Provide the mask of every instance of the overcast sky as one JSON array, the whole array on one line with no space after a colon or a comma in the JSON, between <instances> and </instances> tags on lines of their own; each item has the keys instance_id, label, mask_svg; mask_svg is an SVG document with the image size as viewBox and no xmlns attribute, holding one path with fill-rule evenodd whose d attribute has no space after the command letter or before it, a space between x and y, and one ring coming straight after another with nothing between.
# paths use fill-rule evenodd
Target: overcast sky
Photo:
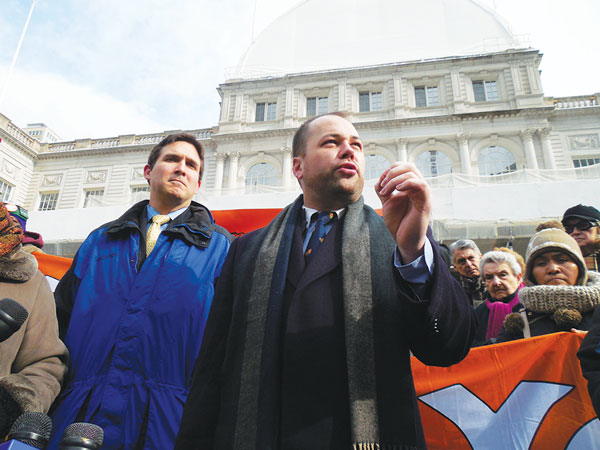
<instances>
[{"instance_id":1,"label":"overcast sky","mask_svg":"<svg viewBox=\"0 0 600 450\"><path fill-rule=\"evenodd\" d=\"M301 1L295 0L257 0L255 16L253 0L38 0L0 111L19 126L43 121L65 140L158 132L166 130L206 128L217 124L220 98L215 88L231 73L251 41L253 17L255 36L271 22ZM541 67L545 95L552 96L591 94L600 91L600 63L598 59L600 0L479 0L483 4L495 9L508 23L514 35L528 35L530 44L544 54ZM0 0L0 91L6 81L8 70L31 5L32 0Z\"/></svg>"}]
</instances>

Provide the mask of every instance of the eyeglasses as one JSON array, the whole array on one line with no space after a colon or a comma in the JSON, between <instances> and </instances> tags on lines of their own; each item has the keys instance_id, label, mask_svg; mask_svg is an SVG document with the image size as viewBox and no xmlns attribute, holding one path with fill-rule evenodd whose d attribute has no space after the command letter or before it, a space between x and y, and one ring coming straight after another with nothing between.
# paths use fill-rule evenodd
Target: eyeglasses
<instances>
[{"instance_id":1,"label":"eyeglasses","mask_svg":"<svg viewBox=\"0 0 600 450\"><path fill-rule=\"evenodd\" d=\"M564 227L567 234L571 234L574 230L576 228L580 231L584 231L588 230L593 227L598 225L598 222L581 221L573 224L564 224Z\"/></svg>"},{"instance_id":2,"label":"eyeglasses","mask_svg":"<svg viewBox=\"0 0 600 450\"><path fill-rule=\"evenodd\" d=\"M25 220L28 220L29 217L28 212L26 209L20 206L13 203L4 203L5 206L9 213L16 215Z\"/></svg>"}]
</instances>

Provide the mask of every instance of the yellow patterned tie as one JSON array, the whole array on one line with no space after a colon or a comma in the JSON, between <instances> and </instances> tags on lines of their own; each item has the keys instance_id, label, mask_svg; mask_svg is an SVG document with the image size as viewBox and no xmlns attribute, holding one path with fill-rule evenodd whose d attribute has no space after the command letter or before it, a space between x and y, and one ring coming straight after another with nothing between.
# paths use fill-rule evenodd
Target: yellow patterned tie
<instances>
[{"instance_id":1,"label":"yellow patterned tie","mask_svg":"<svg viewBox=\"0 0 600 450\"><path fill-rule=\"evenodd\" d=\"M171 218L167 215L156 215L152 217L152 223L149 228L147 232L146 239L146 256L148 256L152 251L154 247L161 232L161 225L168 222Z\"/></svg>"}]
</instances>

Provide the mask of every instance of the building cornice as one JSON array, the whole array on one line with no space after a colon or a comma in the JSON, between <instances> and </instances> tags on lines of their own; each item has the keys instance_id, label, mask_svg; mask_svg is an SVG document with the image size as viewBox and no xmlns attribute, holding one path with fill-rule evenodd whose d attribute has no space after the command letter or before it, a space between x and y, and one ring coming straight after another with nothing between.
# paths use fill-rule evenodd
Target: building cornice
<instances>
[{"instance_id":1,"label":"building cornice","mask_svg":"<svg viewBox=\"0 0 600 450\"><path fill-rule=\"evenodd\" d=\"M39 154L37 152L18 140L4 129L0 128L0 137L2 141L6 141L10 142L10 146L33 160L37 159Z\"/></svg>"},{"instance_id":2,"label":"building cornice","mask_svg":"<svg viewBox=\"0 0 600 450\"><path fill-rule=\"evenodd\" d=\"M285 74L274 75L254 78L240 78L228 80L218 86L218 90L225 88L232 89L253 83L260 85L264 83L272 83L276 80L281 80L287 82L294 82L299 79L320 76L324 76L347 77L360 71L363 72L373 71L380 75L382 72L404 70L408 68L415 67L423 68L429 65L444 64L461 64L467 62L474 62L486 60L493 58L511 59L528 56L537 56L539 61L540 53L537 49L527 48L529 49L517 49L491 53L485 53L462 56L452 56L419 60L414 60L363 66L341 68Z\"/></svg>"}]
</instances>

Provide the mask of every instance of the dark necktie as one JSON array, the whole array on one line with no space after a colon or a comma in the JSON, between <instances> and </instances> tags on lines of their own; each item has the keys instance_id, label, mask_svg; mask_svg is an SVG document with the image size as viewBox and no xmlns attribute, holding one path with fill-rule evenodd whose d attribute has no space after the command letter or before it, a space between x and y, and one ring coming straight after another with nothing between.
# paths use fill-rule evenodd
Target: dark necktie
<instances>
[{"instance_id":1,"label":"dark necktie","mask_svg":"<svg viewBox=\"0 0 600 450\"><path fill-rule=\"evenodd\" d=\"M315 213L311 216L311 221L317 223L309 240L305 254L305 263L308 264L324 240L327 233L326 227L330 224L337 218L337 214L334 212L325 211L321 212Z\"/></svg>"}]
</instances>

